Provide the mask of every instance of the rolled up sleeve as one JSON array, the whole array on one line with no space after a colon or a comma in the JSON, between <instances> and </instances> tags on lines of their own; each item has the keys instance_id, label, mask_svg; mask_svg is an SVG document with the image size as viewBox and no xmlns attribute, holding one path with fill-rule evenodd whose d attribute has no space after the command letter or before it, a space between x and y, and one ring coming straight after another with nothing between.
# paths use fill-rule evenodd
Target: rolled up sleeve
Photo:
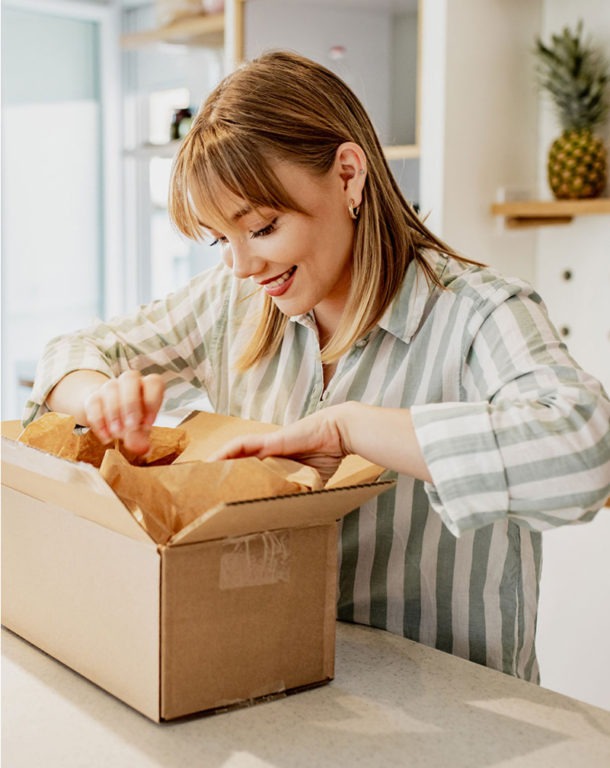
<instances>
[{"instance_id":1,"label":"rolled up sleeve","mask_svg":"<svg viewBox=\"0 0 610 768\"><path fill-rule=\"evenodd\" d=\"M580 369L567 352L547 318L543 305L535 296L514 296L481 314L481 322L468 342L462 378L464 402L420 404L411 408L416 433L433 481L426 488L431 504L455 536L505 517L536 531L570 523L584 522L592 518L610 493L610 401L598 381Z\"/></svg>"}]
</instances>

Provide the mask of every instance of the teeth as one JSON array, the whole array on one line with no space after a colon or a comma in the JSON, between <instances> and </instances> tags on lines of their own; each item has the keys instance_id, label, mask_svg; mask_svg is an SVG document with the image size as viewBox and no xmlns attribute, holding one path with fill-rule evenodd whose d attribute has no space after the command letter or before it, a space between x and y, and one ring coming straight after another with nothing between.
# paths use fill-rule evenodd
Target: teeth
<instances>
[{"instance_id":1,"label":"teeth","mask_svg":"<svg viewBox=\"0 0 610 768\"><path fill-rule=\"evenodd\" d=\"M294 267L291 268L274 280L265 284L265 288L275 288L280 286L284 283L290 278L294 271Z\"/></svg>"}]
</instances>

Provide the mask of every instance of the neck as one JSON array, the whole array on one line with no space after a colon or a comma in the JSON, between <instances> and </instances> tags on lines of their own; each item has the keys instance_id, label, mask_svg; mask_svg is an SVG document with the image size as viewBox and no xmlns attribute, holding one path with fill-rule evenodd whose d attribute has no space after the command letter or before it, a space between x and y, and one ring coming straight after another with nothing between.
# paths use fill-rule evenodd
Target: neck
<instances>
[{"instance_id":1,"label":"neck","mask_svg":"<svg viewBox=\"0 0 610 768\"><path fill-rule=\"evenodd\" d=\"M314 316L318 330L320 348L325 346L336 331L342 314L342 308L330 308L326 307L322 311L318 306L314 311Z\"/></svg>"}]
</instances>

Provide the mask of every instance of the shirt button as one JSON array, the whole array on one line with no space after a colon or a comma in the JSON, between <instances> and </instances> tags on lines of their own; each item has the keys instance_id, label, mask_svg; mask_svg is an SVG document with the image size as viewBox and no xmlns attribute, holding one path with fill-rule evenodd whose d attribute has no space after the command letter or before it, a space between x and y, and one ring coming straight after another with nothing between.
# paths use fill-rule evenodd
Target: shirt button
<instances>
[{"instance_id":1,"label":"shirt button","mask_svg":"<svg viewBox=\"0 0 610 768\"><path fill-rule=\"evenodd\" d=\"M326 390L322 393L321 400L323 401L327 400L329 396L329 392L330 391Z\"/></svg>"},{"instance_id":2,"label":"shirt button","mask_svg":"<svg viewBox=\"0 0 610 768\"><path fill-rule=\"evenodd\" d=\"M368 339L364 338L357 341L354 346L357 348L363 348L367 345L368 341Z\"/></svg>"}]
</instances>

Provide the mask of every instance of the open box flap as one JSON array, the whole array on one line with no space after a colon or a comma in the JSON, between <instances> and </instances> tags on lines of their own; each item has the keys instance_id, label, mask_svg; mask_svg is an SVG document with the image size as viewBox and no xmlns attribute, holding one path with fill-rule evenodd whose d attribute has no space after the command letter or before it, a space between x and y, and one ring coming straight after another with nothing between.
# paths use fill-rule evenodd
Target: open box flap
<instances>
[{"instance_id":1,"label":"open box flap","mask_svg":"<svg viewBox=\"0 0 610 768\"><path fill-rule=\"evenodd\" d=\"M367 484L292 495L219 505L208 511L172 537L167 546L195 543L227 537L241 536L259 532L328 524L332 523L394 485L394 481L380 481Z\"/></svg>"},{"instance_id":2,"label":"open box flap","mask_svg":"<svg viewBox=\"0 0 610 768\"><path fill-rule=\"evenodd\" d=\"M103 479L96 468L86 463L69 461L2 436L2 480L3 484L37 499L55 504L76 514L138 541L153 543L150 538Z\"/></svg>"},{"instance_id":3,"label":"open box flap","mask_svg":"<svg viewBox=\"0 0 610 768\"><path fill-rule=\"evenodd\" d=\"M6 437L12 440L16 440L23 430L22 422L18 420L10 420L8 421L3 421L1 424L1 433L3 437Z\"/></svg>"}]
</instances>

